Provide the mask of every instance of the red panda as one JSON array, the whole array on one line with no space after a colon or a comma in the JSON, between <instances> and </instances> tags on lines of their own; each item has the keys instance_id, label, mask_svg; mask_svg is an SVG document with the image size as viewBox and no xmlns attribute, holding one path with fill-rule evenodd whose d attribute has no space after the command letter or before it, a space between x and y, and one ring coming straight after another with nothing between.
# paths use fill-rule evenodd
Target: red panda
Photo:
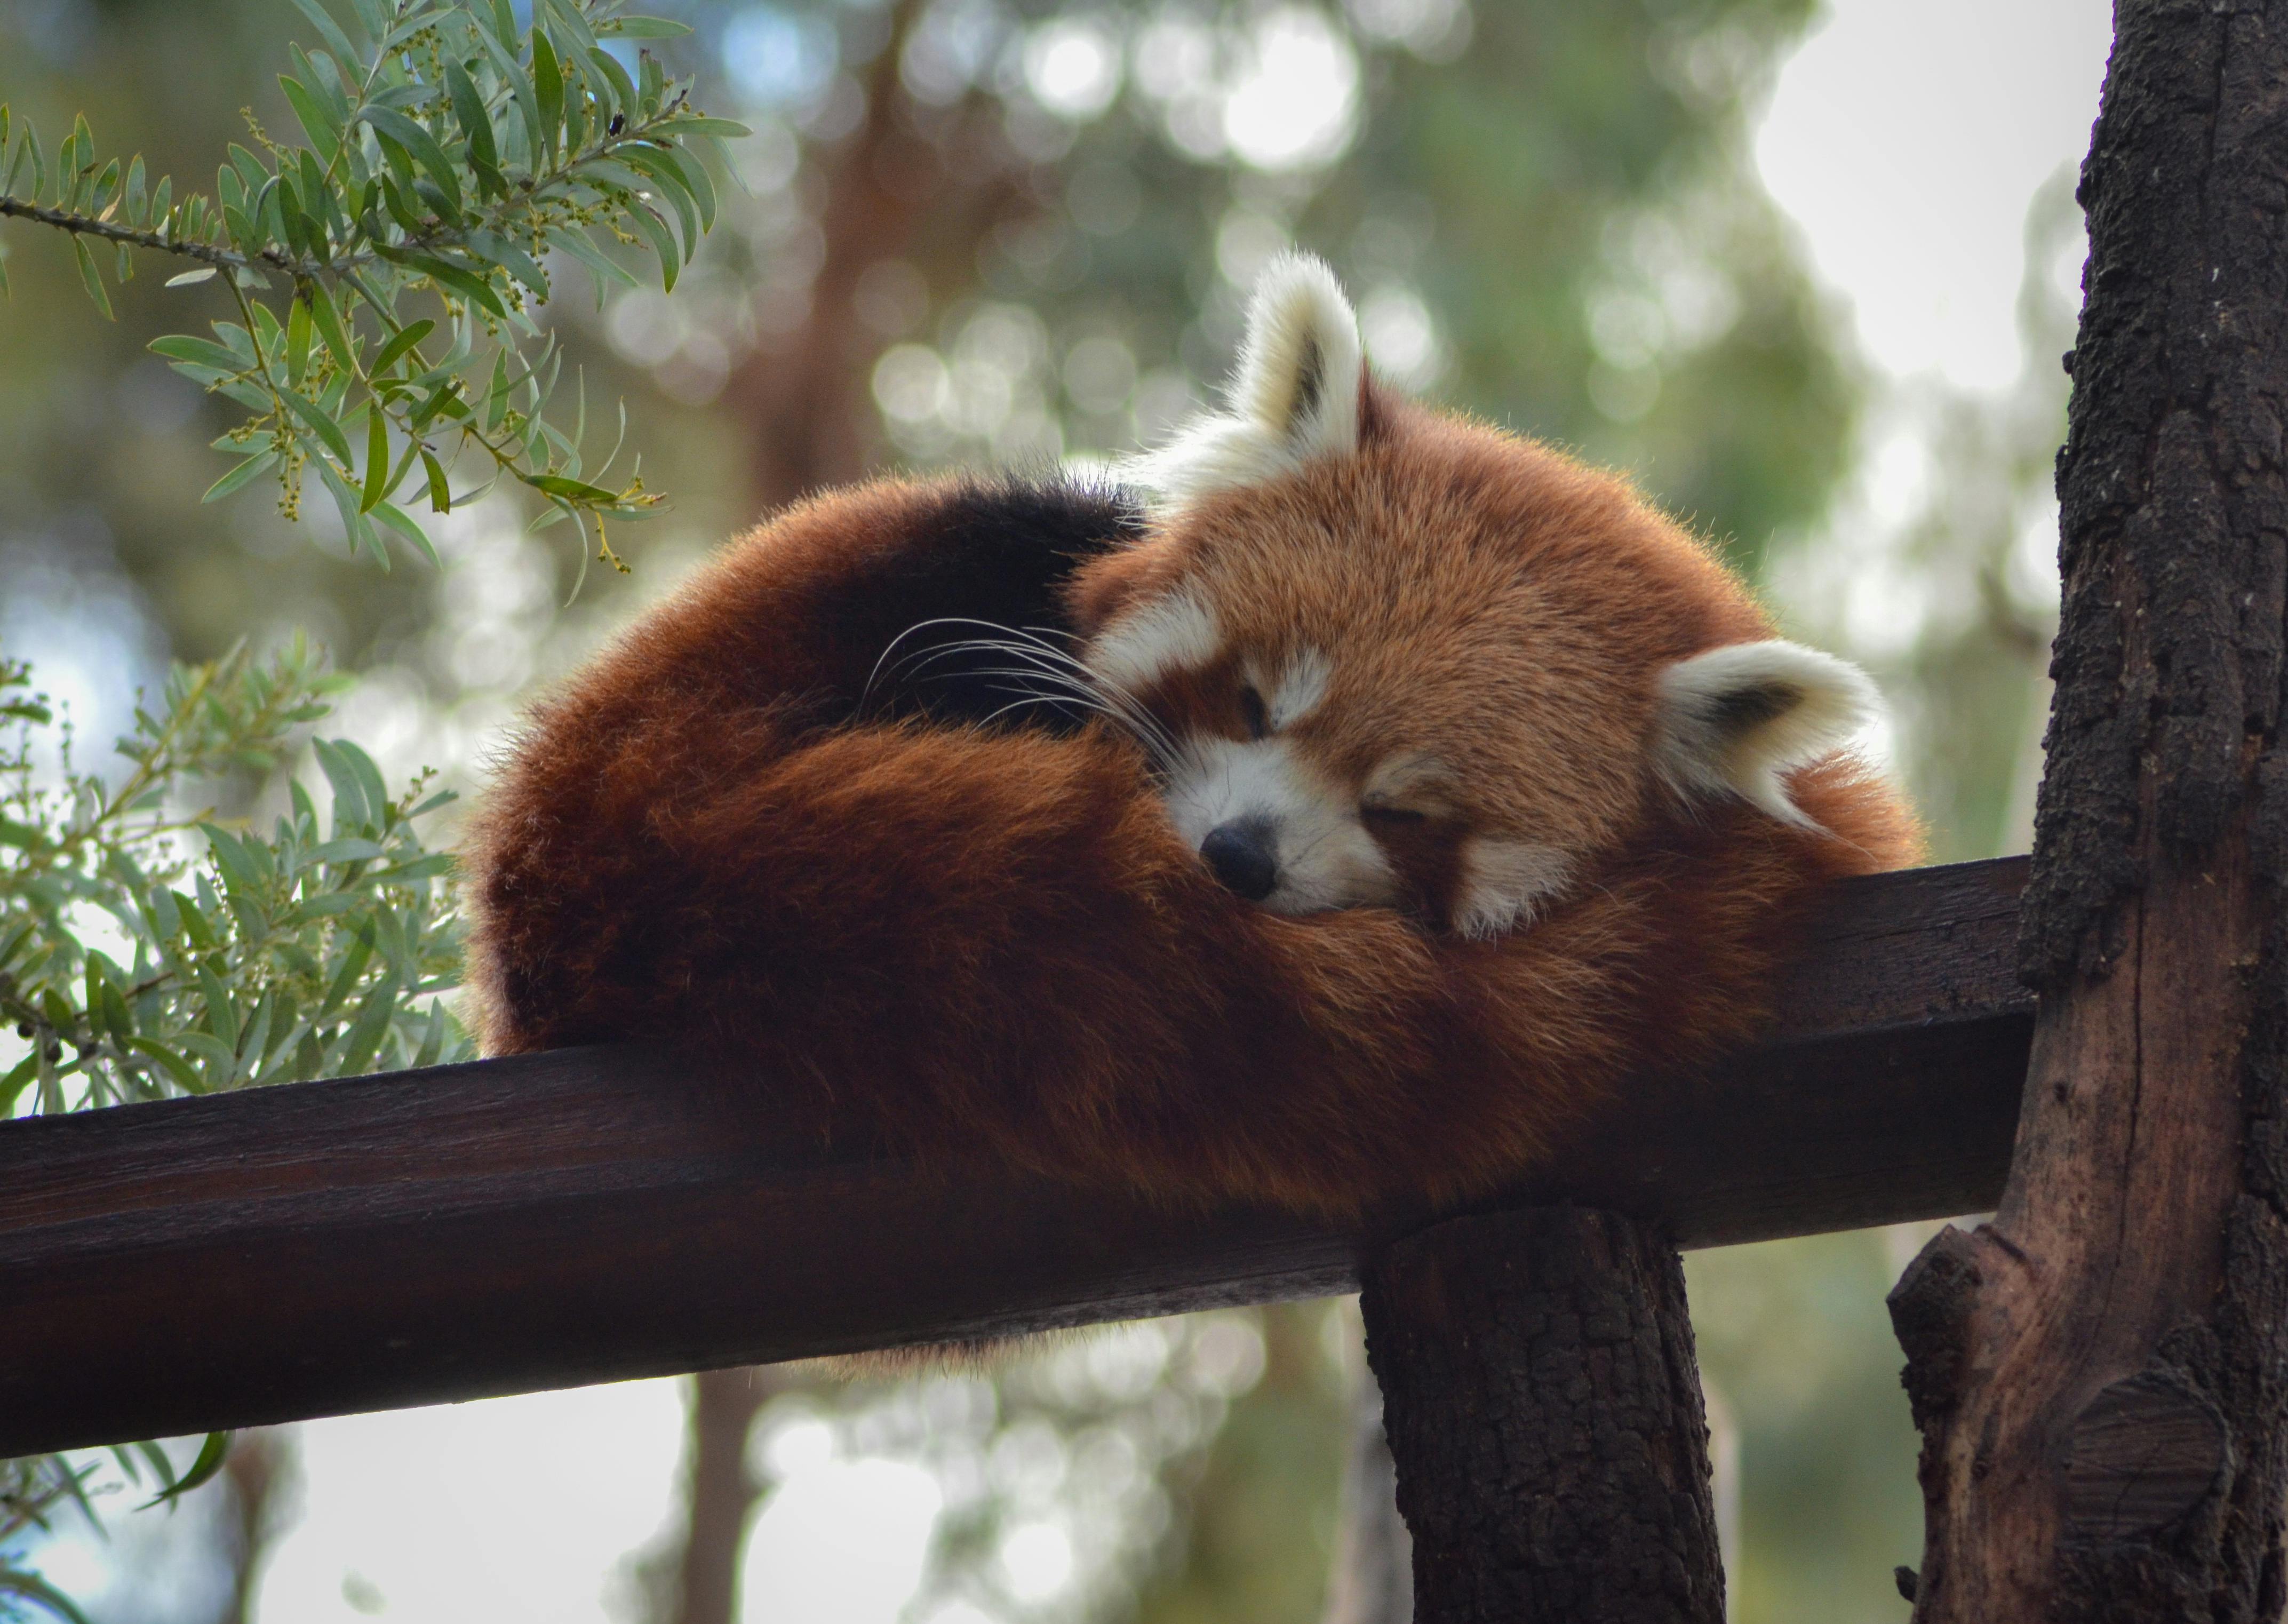
<instances>
[{"instance_id":1,"label":"red panda","mask_svg":"<svg viewBox=\"0 0 2288 1624\"><path fill-rule=\"evenodd\" d=\"M1119 1186L1175 1204L1254 1199L1319 1213L1480 1195L1530 1167L1587 1107L1643 1078L1688 1072L1754 1034L1805 900L1829 879L1912 862L1919 832L1897 794L1847 748L1873 696L1851 665L1788 641L1709 551L1615 479L1537 443L1404 400L1367 370L1354 311L1324 267L1299 255L1275 265L1256 293L1230 403L1103 487L1078 480L886 479L804 501L747 536L533 712L467 842L473 1007L491 1053L644 1038L748 1079L774 1116L935 1166L990 1166Z\"/></svg>"}]
</instances>

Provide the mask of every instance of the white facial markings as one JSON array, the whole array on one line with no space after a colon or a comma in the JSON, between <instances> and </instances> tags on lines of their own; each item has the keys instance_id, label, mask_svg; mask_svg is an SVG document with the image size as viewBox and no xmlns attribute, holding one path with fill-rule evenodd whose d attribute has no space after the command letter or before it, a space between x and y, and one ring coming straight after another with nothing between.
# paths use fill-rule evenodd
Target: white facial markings
<instances>
[{"instance_id":1,"label":"white facial markings","mask_svg":"<svg viewBox=\"0 0 2288 1624\"><path fill-rule=\"evenodd\" d=\"M1292 915L1397 901L1398 879L1376 841L1362 825L1348 796L1310 768L1288 741L1274 737L1251 742L1198 736L1187 742L1170 776L1166 794L1171 816L1182 838L1196 850L1212 830L1233 821L1259 820L1270 831L1278 870L1275 888L1259 904L1275 912Z\"/></svg>"},{"instance_id":2,"label":"white facial markings","mask_svg":"<svg viewBox=\"0 0 2288 1624\"><path fill-rule=\"evenodd\" d=\"M1212 609L1188 592L1178 590L1117 616L1085 650L1083 661L1096 677L1116 690L1136 695L1174 672L1204 665L1216 656L1221 642L1221 629Z\"/></svg>"},{"instance_id":3,"label":"white facial markings","mask_svg":"<svg viewBox=\"0 0 2288 1624\"><path fill-rule=\"evenodd\" d=\"M1560 894L1570 879L1573 860L1560 848L1529 842L1472 838L1464 848L1463 879L1453 912L1452 927L1464 937L1490 938L1531 923L1543 904Z\"/></svg>"},{"instance_id":4,"label":"white facial markings","mask_svg":"<svg viewBox=\"0 0 2288 1624\"><path fill-rule=\"evenodd\" d=\"M1331 663L1323 652L1306 649L1288 662L1267 689L1267 720L1272 732L1281 731L1315 709L1324 697L1331 673Z\"/></svg>"}]
</instances>

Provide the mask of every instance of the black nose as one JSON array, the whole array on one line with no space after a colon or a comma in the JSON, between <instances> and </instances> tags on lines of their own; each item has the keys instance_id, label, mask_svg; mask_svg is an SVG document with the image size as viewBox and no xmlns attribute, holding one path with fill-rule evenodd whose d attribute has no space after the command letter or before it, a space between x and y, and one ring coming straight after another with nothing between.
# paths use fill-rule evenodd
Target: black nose
<instances>
[{"instance_id":1,"label":"black nose","mask_svg":"<svg viewBox=\"0 0 2288 1624\"><path fill-rule=\"evenodd\" d=\"M1259 819L1242 819L1222 824L1209 832L1199 848L1203 858L1221 883L1243 899L1259 902L1270 894L1277 881L1277 865L1270 826Z\"/></svg>"}]
</instances>

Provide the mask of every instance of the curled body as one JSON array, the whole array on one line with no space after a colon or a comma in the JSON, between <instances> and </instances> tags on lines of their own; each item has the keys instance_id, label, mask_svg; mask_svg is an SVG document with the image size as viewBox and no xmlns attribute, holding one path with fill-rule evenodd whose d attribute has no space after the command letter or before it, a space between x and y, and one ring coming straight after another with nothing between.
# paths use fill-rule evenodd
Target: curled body
<instances>
[{"instance_id":1,"label":"curled body","mask_svg":"<svg viewBox=\"0 0 2288 1624\"><path fill-rule=\"evenodd\" d=\"M1290 259L1259 290L1231 406L1129 470L1129 483L886 480L810 499L734 545L533 712L472 833L472 977L483 1041L494 1053L634 1038L677 1043L769 1091L764 1110L930 1164L1000 1166L1126 1187L1186 1205L1243 1198L1323 1212L1478 1194L1529 1168L1585 1109L1638 1079L1697 1069L1754 1034L1806 902L1826 880L1913 860L1918 831L1895 792L1846 748L1872 696L1852 667L1775 636L1764 611L1704 547L1617 481L1534 442L1436 412L1386 391L1363 368L1351 311L1322 267Z\"/></svg>"}]
</instances>

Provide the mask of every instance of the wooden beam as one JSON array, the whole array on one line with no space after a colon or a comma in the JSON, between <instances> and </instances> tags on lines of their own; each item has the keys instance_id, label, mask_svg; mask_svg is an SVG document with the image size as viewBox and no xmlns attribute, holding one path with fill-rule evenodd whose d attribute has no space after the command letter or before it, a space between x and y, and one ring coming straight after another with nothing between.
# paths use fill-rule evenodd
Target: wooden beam
<instances>
[{"instance_id":1,"label":"wooden beam","mask_svg":"<svg viewBox=\"0 0 2288 1624\"><path fill-rule=\"evenodd\" d=\"M1254 1208L1175 1215L1119 1195L989 1175L951 1183L775 1136L767 1087L710 1087L659 1054L600 1048L0 1123L0 1455L847 1351L972 1338L1353 1289L1362 1252L1423 1225L1429 1214L1396 1212L1344 1227ZM1816 921L1772 1039L1717 1075L1619 1103L1590 1123L1560 1158L1488 1208L1577 1201L1653 1218L1692 1247L1986 1209L2006 1176L2032 1015L2012 967L2021 859L1847 881Z\"/></svg>"}]
</instances>

